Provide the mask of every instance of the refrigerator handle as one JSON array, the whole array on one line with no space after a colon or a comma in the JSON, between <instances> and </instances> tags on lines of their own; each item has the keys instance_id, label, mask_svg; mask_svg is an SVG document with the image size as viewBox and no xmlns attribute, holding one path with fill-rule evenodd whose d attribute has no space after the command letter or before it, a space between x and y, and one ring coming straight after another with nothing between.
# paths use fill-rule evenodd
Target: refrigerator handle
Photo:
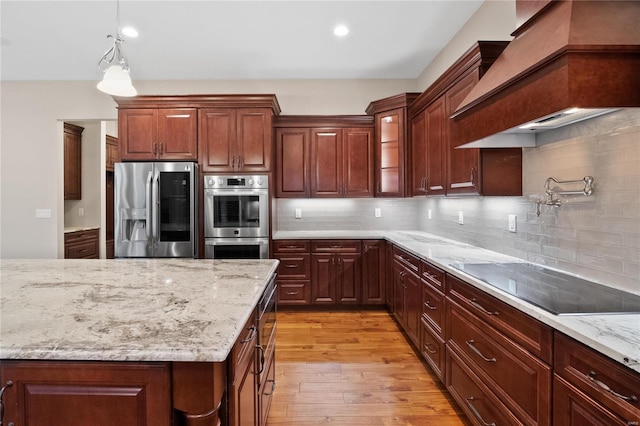
<instances>
[{"instance_id":1,"label":"refrigerator handle","mask_svg":"<svg viewBox=\"0 0 640 426\"><path fill-rule=\"evenodd\" d=\"M152 218L152 222L153 226L152 228L153 246L156 247L159 237L159 202L159 172L156 168L153 179L152 186L152 209L151 209L153 213Z\"/></svg>"},{"instance_id":2,"label":"refrigerator handle","mask_svg":"<svg viewBox=\"0 0 640 426\"><path fill-rule=\"evenodd\" d=\"M147 240L151 239L151 234L152 230L151 229L152 219L151 215L152 209L152 184L153 172L149 170L146 182L146 189L145 193L146 197L145 196L146 208L146 232Z\"/></svg>"}]
</instances>

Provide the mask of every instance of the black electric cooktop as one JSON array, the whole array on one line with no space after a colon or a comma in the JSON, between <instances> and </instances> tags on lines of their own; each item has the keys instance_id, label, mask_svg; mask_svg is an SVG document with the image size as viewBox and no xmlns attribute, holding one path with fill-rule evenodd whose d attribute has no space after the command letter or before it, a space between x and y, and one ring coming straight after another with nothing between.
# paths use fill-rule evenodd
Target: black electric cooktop
<instances>
[{"instance_id":1,"label":"black electric cooktop","mask_svg":"<svg viewBox=\"0 0 640 426\"><path fill-rule=\"evenodd\" d=\"M557 315L611 314L640 313L640 296L612 288L573 276L528 263L464 263L450 265L455 268L483 281L516 297Z\"/></svg>"}]
</instances>

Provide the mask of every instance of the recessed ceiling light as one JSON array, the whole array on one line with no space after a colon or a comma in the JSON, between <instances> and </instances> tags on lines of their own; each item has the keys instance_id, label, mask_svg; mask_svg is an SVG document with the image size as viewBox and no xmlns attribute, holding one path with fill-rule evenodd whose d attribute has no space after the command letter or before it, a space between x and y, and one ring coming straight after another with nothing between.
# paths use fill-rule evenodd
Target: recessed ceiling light
<instances>
[{"instance_id":1,"label":"recessed ceiling light","mask_svg":"<svg viewBox=\"0 0 640 426\"><path fill-rule=\"evenodd\" d=\"M138 31L134 28L130 26L126 26L121 29L122 34L128 37L134 38L139 36Z\"/></svg>"},{"instance_id":2,"label":"recessed ceiling light","mask_svg":"<svg viewBox=\"0 0 640 426\"><path fill-rule=\"evenodd\" d=\"M349 32L349 28L345 25L344 25L340 24L342 25L337 25L334 29L334 35L339 36L337 37L342 37L346 36Z\"/></svg>"}]
</instances>

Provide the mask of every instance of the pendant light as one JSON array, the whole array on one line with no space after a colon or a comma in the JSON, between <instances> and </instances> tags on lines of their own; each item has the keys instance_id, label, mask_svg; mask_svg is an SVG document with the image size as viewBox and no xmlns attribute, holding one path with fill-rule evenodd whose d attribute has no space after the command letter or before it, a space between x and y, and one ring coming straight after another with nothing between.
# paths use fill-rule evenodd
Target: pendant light
<instances>
[{"instance_id":1,"label":"pendant light","mask_svg":"<svg viewBox=\"0 0 640 426\"><path fill-rule=\"evenodd\" d=\"M120 30L119 13L119 0L116 0L116 25L117 27L115 36L108 34L107 38L113 38L113 44L98 61L98 67L104 74L103 79L97 85L98 90L114 96L132 97L137 95L137 91L133 86L130 78L128 61L122 47L124 40Z\"/></svg>"}]
</instances>

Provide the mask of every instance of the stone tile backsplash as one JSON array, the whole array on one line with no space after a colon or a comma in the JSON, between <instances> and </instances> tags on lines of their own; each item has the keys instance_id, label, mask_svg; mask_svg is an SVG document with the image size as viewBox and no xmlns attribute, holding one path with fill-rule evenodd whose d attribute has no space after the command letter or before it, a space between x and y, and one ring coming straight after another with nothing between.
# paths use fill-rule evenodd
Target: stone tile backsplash
<instances>
[{"instance_id":1,"label":"stone tile backsplash","mask_svg":"<svg viewBox=\"0 0 640 426\"><path fill-rule=\"evenodd\" d=\"M620 111L567 127L538 135L538 148L523 148L523 197L420 197L404 199L276 199L274 228L285 230L356 230L360 229L393 230L415 229L443 236L573 273L609 285L640 293L640 109ZM593 196L559 196L563 204L559 207L541 205L541 215L537 215L534 201L543 198L545 180L552 176L560 180L576 180L588 175L595 177ZM508 232L508 218L510 214L517 216L517 233ZM295 208L302 208L302 219L294 219ZM563 185L561 189L582 189L582 185ZM464 225L458 225L458 211L463 211ZM382 218L374 218L375 207L381 208Z\"/></svg>"}]
</instances>

